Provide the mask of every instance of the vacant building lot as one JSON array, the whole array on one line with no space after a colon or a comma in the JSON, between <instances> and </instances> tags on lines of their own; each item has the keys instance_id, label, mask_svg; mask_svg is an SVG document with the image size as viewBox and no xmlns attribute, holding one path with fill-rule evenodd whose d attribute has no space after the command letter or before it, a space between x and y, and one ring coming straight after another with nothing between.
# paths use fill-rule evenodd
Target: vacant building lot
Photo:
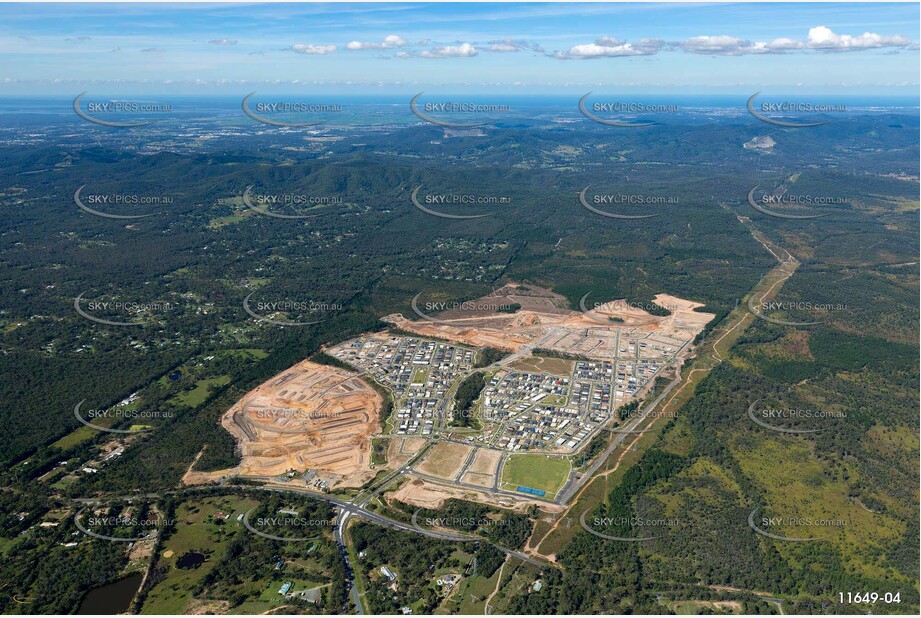
<instances>
[{"instance_id":1,"label":"vacant building lot","mask_svg":"<svg viewBox=\"0 0 921 618\"><path fill-rule=\"evenodd\" d=\"M452 480L457 476L472 450L471 446L445 442L440 442L434 446L417 468L421 473L448 480Z\"/></svg>"},{"instance_id":2,"label":"vacant building lot","mask_svg":"<svg viewBox=\"0 0 921 618\"><path fill-rule=\"evenodd\" d=\"M521 359L510 365L511 369L520 371L540 373L544 372L560 376L568 376L572 374L574 362L569 360L536 356L529 356Z\"/></svg>"},{"instance_id":3,"label":"vacant building lot","mask_svg":"<svg viewBox=\"0 0 921 618\"><path fill-rule=\"evenodd\" d=\"M390 466L395 468L401 466L420 450L426 443L426 439L424 438L394 436L390 439L387 457Z\"/></svg>"},{"instance_id":4,"label":"vacant building lot","mask_svg":"<svg viewBox=\"0 0 921 618\"><path fill-rule=\"evenodd\" d=\"M497 469L503 453L496 450L482 448L477 451L474 459L461 479L461 482L479 486L492 488L495 485Z\"/></svg>"}]
</instances>

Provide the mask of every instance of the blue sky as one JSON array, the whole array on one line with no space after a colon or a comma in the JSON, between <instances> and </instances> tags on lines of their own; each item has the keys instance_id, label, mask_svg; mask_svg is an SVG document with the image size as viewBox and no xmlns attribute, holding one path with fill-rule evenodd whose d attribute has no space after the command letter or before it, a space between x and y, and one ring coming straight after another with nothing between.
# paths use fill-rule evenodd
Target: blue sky
<instances>
[{"instance_id":1,"label":"blue sky","mask_svg":"<svg viewBox=\"0 0 921 618\"><path fill-rule=\"evenodd\" d=\"M0 4L0 94L70 94L77 88L116 93L230 94L250 87L279 92L408 93L430 86L456 92L560 93L589 86L643 93L750 93L754 88L821 94L917 94L919 78L918 3L600 4L550 3L222 4L205 4Z\"/></svg>"}]
</instances>

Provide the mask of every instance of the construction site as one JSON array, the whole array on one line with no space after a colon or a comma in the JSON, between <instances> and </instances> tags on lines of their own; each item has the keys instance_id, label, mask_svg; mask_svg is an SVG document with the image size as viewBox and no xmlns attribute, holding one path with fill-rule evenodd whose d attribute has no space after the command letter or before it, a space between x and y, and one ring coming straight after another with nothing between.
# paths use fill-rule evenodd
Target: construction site
<instances>
[{"instance_id":1,"label":"construction site","mask_svg":"<svg viewBox=\"0 0 921 618\"><path fill-rule=\"evenodd\" d=\"M413 300L414 321L398 313L384 318L402 333L374 332L333 345L323 350L357 371L302 361L248 393L223 416L222 425L237 441L241 462L235 469L197 475L194 482L237 476L279 482L304 481L322 490L361 487L385 467L408 477L394 495L421 506L454 496L519 506L536 501L550 507L572 482L572 461L602 429L617 426L616 407L646 396L659 374L673 373L691 353L692 340L714 316L696 311L701 304L662 294L655 297L653 311L621 301L592 304L583 296L580 311L571 310L564 298L545 289L509 284L483 297L457 307L426 314L427 305ZM477 423L459 428L454 417L454 397L460 382L477 371L487 371L489 379L474 407ZM371 436L388 437L386 463L372 464ZM379 416L383 401L372 380L393 396L393 413L382 429ZM482 347L503 349L507 355L486 367L477 363Z\"/></svg>"},{"instance_id":2,"label":"construction site","mask_svg":"<svg viewBox=\"0 0 921 618\"><path fill-rule=\"evenodd\" d=\"M620 342L635 341L638 358L677 356L715 315L696 311L702 304L663 294L656 295L648 307L619 300L595 304L588 295L582 297L579 310L568 309L566 299L548 290L532 286L508 284L487 295L463 304L460 308L429 314L421 294L414 298L412 320L398 313L382 318L398 328L422 335L477 347L491 347L518 352L528 349L542 348L567 355L603 360L631 351ZM512 313L495 310L487 312L483 308L510 307L519 307ZM654 315L649 311L653 306L667 310L668 315Z\"/></svg>"},{"instance_id":3,"label":"construction site","mask_svg":"<svg viewBox=\"0 0 921 618\"><path fill-rule=\"evenodd\" d=\"M234 470L221 472L246 477L273 477L294 472L317 471L325 480L323 487L353 487L361 485L373 476L370 461L370 436L377 431L382 398L375 390L350 371L304 361L276 376L247 394L222 416L222 425L237 441L242 461Z\"/></svg>"}]
</instances>

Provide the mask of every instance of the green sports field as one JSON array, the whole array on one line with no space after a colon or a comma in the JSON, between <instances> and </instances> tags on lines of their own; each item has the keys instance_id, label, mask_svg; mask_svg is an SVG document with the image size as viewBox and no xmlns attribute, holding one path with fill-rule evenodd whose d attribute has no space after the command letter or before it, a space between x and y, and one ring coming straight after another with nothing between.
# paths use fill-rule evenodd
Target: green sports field
<instances>
[{"instance_id":1,"label":"green sports field","mask_svg":"<svg viewBox=\"0 0 921 618\"><path fill-rule=\"evenodd\" d=\"M570 462L566 459L549 457L544 455L514 454L508 457L503 470L502 479L502 489L516 490L518 486L522 486L542 490L546 492L545 498L553 498L558 491L562 488L568 478L571 468Z\"/></svg>"}]
</instances>

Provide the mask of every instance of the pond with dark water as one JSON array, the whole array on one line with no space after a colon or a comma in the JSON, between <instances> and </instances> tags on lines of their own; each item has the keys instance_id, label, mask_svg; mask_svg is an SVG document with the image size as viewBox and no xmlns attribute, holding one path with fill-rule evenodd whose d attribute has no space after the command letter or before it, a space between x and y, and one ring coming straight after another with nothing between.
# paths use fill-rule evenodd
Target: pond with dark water
<instances>
[{"instance_id":1,"label":"pond with dark water","mask_svg":"<svg viewBox=\"0 0 921 618\"><path fill-rule=\"evenodd\" d=\"M132 601L140 586L143 577L142 573L135 573L109 584L91 590L83 600L77 611L77 615L110 615L123 613L129 609Z\"/></svg>"}]
</instances>

